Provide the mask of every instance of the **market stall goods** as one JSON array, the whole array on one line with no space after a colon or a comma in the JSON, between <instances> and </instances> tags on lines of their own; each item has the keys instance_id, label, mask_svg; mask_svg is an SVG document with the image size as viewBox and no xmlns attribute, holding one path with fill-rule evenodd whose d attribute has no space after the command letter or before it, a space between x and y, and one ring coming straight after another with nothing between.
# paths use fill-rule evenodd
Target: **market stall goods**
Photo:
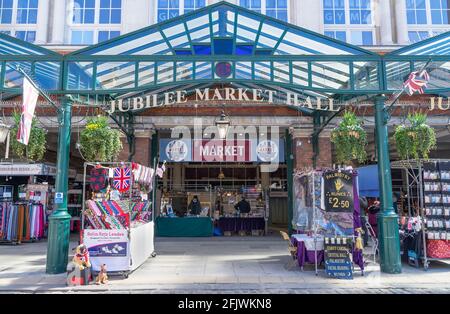
<instances>
[{"instance_id":1,"label":"market stall goods","mask_svg":"<svg viewBox=\"0 0 450 314\"><path fill-rule=\"evenodd\" d=\"M9 202L0 203L0 240L21 243L19 242L34 240L38 240L43 238L45 234L46 216L44 210L44 206L41 204L16 204Z\"/></svg>"},{"instance_id":2,"label":"market stall goods","mask_svg":"<svg viewBox=\"0 0 450 314\"><path fill-rule=\"evenodd\" d=\"M85 163L85 175L89 168L91 176L89 180L92 193L83 193L84 196L88 195L92 196L83 202L82 232L82 240L88 249L90 255L93 270L99 272L107 265L109 271L113 273L120 273L126 276L145 262L148 257L154 255L154 238L153 205L149 198L151 183L154 177L155 170L133 163Z\"/></svg>"}]
</instances>

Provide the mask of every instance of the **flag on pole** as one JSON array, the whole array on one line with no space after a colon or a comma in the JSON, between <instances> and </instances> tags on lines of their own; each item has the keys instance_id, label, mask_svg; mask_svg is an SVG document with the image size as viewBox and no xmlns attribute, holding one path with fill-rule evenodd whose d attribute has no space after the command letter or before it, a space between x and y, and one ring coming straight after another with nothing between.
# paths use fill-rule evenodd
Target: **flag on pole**
<instances>
[{"instance_id":1,"label":"flag on pole","mask_svg":"<svg viewBox=\"0 0 450 314\"><path fill-rule=\"evenodd\" d=\"M158 166L156 170L156 174L159 178L163 178L163 175L166 169L165 163L160 167Z\"/></svg>"},{"instance_id":2,"label":"flag on pole","mask_svg":"<svg viewBox=\"0 0 450 314\"><path fill-rule=\"evenodd\" d=\"M430 79L430 77L427 71L425 70L421 70L423 71L416 71L411 73L406 81L405 81L403 86L407 93L411 96L416 92L419 92L419 94L423 94L424 92L424 88L426 88L428 83Z\"/></svg>"},{"instance_id":3,"label":"flag on pole","mask_svg":"<svg viewBox=\"0 0 450 314\"><path fill-rule=\"evenodd\" d=\"M24 77L23 82L23 99L22 112L20 120L20 124L18 130L17 137L17 141L25 145L28 145L33 117L39 94L39 92L32 84L27 77Z\"/></svg>"}]
</instances>

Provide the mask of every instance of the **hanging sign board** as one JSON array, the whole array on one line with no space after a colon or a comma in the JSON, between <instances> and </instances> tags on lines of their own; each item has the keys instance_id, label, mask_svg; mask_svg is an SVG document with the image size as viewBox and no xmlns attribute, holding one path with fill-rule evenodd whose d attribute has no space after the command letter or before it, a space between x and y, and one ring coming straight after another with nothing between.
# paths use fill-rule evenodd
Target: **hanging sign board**
<instances>
[{"instance_id":1,"label":"hanging sign board","mask_svg":"<svg viewBox=\"0 0 450 314\"><path fill-rule=\"evenodd\" d=\"M353 177L351 173L343 171L339 172L335 171L325 173L324 178L325 200L325 208L327 212L353 212Z\"/></svg>"},{"instance_id":2,"label":"hanging sign board","mask_svg":"<svg viewBox=\"0 0 450 314\"><path fill-rule=\"evenodd\" d=\"M334 278L343 279L353 279L353 269L352 262L350 257L351 251L351 238L341 237L326 237L324 246L325 252L325 268L327 275Z\"/></svg>"},{"instance_id":3,"label":"hanging sign board","mask_svg":"<svg viewBox=\"0 0 450 314\"><path fill-rule=\"evenodd\" d=\"M352 236L354 232L353 219L354 205L353 180L353 176L352 172L346 171L331 171L323 173L322 198L322 206L325 210L324 217L326 221L325 231L327 236Z\"/></svg>"}]
</instances>

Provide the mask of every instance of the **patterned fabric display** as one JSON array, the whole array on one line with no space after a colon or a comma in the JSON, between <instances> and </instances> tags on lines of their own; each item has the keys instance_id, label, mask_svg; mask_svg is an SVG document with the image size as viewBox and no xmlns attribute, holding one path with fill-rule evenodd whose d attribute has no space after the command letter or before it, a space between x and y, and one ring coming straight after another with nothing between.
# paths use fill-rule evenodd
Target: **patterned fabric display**
<instances>
[{"instance_id":1,"label":"patterned fabric display","mask_svg":"<svg viewBox=\"0 0 450 314\"><path fill-rule=\"evenodd\" d=\"M427 240L427 254L429 258L450 258L450 243L449 241L441 240Z\"/></svg>"},{"instance_id":2,"label":"patterned fabric display","mask_svg":"<svg viewBox=\"0 0 450 314\"><path fill-rule=\"evenodd\" d=\"M119 167L114 169L114 175L113 184L114 188L120 192L125 192L129 190L131 185L131 173L130 168L126 167Z\"/></svg>"},{"instance_id":3,"label":"patterned fabric display","mask_svg":"<svg viewBox=\"0 0 450 314\"><path fill-rule=\"evenodd\" d=\"M90 172L90 178L89 180L91 189L94 191L100 191L106 188L107 184L107 182L108 170L103 168L93 168Z\"/></svg>"}]
</instances>

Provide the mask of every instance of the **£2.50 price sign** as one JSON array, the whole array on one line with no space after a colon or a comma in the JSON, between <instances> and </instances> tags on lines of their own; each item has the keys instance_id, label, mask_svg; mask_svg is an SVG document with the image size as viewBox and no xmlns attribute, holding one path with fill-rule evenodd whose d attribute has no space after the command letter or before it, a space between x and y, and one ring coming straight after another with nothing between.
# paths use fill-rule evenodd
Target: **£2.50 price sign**
<instances>
[{"instance_id":1,"label":"\u00a32.50 price sign","mask_svg":"<svg viewBox=\"0 0 450 314\"><path fill-rule=\"evenodd\" d=\"M353 212L353 180L352 173L344 171L332 171L328 172L324 175L325 202L326 212Z\"/></svg>"}]
</instances>

